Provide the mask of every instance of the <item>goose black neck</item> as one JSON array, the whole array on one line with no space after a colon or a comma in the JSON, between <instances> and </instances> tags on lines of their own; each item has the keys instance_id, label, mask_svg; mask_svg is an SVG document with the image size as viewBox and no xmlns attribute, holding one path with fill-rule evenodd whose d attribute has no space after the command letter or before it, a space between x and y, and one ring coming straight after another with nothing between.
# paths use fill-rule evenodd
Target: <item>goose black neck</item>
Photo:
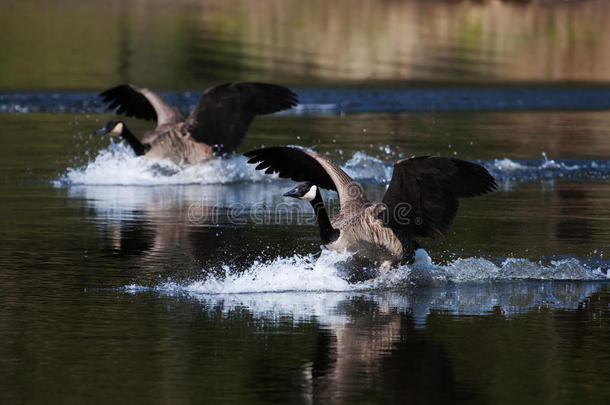
<instances>
[{"instance_id":1,"label":"goose black neck","mask_svg":"<svg viewBox=\"0 0 610 405\"><path fill-rule=\"evenodd\" d=\"M120 136L127 141L137 156L143 155L149 150L150 146L148 145L143 145L129 130L124 124Z\"/></svg>"},{"instance_id":2,"label":"goose black neck","mask_svg":"<svg viewBox=\"0 0 610 405\"><path fill-rule=\"evenodd\" d=\"M319 190L317 190L315 198L310 202L313 208L316 215L320 230L320 235L323 243L326 244L331 243L337 240L339 236L340 232L338 229L334 229L331 224L330 220L327 213Z\"/></svg>"}]
</instances>

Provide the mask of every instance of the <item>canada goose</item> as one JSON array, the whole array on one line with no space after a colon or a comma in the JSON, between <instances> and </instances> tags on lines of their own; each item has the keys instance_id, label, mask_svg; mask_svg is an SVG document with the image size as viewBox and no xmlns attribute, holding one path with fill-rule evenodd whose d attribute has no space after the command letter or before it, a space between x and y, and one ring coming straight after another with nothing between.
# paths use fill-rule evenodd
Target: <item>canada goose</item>
<instances>
[{"instance_id":1,"label":"canada goose","mask_svg":"<svg viewBox=\"0 0 610 405\"><path fill-rule=\"evenodd\" d=\"M272 84L248 82L228 83L209 88L205 91L195 109L186 119L161 96L147 89L137 87L129 84L116 86L99 94L105 102L109 102L108 109L116 109L116 113L147 120L156 120L157 124L155 129L144 134L141 141L136 138L122 121L112 120L96 132L121 137L126 140L138 156L144 155L148 157L169 158L177 162L192 163L199 163L210 159L217 155L232 153L239 147L251 123L256 115L273 113L296 106L298 102L296 95L288 88Z\"/></svg>"},{"instance_id":2,"label":"canada goose","mask_svg":"<svg viewBox=\"0 0 610 405\"><path fill-rule=\"evenodd\" d=\"M382 268L406 262L412 262L414 253L419 246L414 237L436 237L447 233L456 215L458 207L458 198L476 196L495 190L497 186L495 180L483 166L458 159L426 156L404 159L396 162L390 183L381 203L373 204L367 200L360 185L330 160L306 149L282 146L254 150L244 154L252 164L258 163L256 170L265 170L266 174L278 173L280 178L289 178L295 181L305 181L283 195L311 202L318 221L322 241L330 250L346 250L380 263ZM339 195L340 211L330 220L326 211L319 188L334 190Z\"/></svg>"}]
</instances>

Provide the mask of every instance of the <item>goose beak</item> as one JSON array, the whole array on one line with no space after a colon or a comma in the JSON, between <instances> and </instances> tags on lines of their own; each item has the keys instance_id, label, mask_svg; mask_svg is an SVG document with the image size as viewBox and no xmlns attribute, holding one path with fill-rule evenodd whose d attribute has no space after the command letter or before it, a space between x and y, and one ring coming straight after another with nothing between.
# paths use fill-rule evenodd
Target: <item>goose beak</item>
<instances>
[{"instance_id":1,"label":"goose beak","mask_svg":"<svg viewBox=\"0 0 610 405\"><path fill-rule=\"evenodd\" d=\"M94 132L94 134L99 135L103 135L107 133L107 131L106 127L103 127L99 129Z\"/></svg>"},{"instance_id":2,"label":"goose beak","mask_svg":"<svg viewBox=\"0 0 610 405\"><path fill-rule=\"evenodd\" d=\"M296 187L293 189L292 189L283 194L284 197L288 197L297 198L301 197L301 192L300 194Z\"/></svg>"}]
</instances>

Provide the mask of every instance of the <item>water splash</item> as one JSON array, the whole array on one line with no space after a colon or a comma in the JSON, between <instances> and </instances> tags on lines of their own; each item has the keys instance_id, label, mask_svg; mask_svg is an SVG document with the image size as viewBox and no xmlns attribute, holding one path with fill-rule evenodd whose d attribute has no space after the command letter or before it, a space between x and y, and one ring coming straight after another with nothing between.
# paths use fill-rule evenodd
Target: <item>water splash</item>
<instances>
[{"instance_id":1,"label":"water splash","mask_svg":"<svg viewBox=\"0 0 610 405\"><path fill-rule=\"evenodd\" d=\"M500 182L526 182L557 179L576 180L604 180L610 178L610 160L550 159L543 151L541 160L513 160L506 158L476 162L487 168L492 175ZM388 155L388 162L359 151L357 151L341 167L354 179L363 183L389 183L393 172L394 159Z\"/></svg>"},{"instance_id":2,"label":"water splash","mask_svg":"<svg viewBox=\"0 0 610 405\"><path fill-rule=\"evenodd\" d=\"M350 255L346 253L339 253L324 251L317 260L313 255L301 256L297 255L287 258L277 258L269 262L256 262L242 272L231 272L231 268L224 266L225 278L219 278L212 276L203 281L196 281L186 284L179 284L172 282L162 284L158 288L162 290L182 290L186 292L209 294L225 294L271 292L300 291L323 291L327 292L340 291L350 291L352 288L348 282L340 276L336 264L346 260Z\"/></svg>"},{"instance_id":3,"label":"water splash","mask_svg":"<svg viewBox=\"0 0 610 405\"><path fill-rule=\"evenodd\" d=\"M70 168L53 183L57 186L74 185L176 185L189 184L223 184L244 181L258 181L269 180L270 177L256 171L248 164L246 157L238 156L226 159L218 159L196 165L179 165L168 159L152 159L144 157L136 157L128 147L122 143L112 143L108 148L103 150L91 161L87 165L77 168Z\"/></svg>"},{"instance_id":4,"label":"water splash","mask_svg":"<svg viewBox=\"0 0 610 405\"><path fill-rule=\"evenodd\" d=\"M53 183L57 186L76 185L168 185L201 184L226 184L240 182L249 182L272 181L278 177L265 175L262 171L256 171L253 165L248 165L246 157L238 156L227 159L219 159L196 165L179 165L167 159L152 159L144 157L136 157L126 144L113 142L108 148L102 150L87 164L81 167L70 168ZM600 180L610 178L610 160L589 160L549 159L544 152L541 160L513 160L506 158L489 161L478 161L500 182L522 182L557 179L584 180ZM387 145L381 149L384 153L383 160L360 151L356 152L340 166L355 180L365 184L389 183L392 176L396 151L386 151Z\"/></svg>"},{"instance_id":5,"label":"water splash","mask_svg":"<svg viewBox=\"0 0 610 405\"><path fill-rule=\"evenodd\" d=\"M608 279L607 270L600 267L592 267L576 259L552 260L548 263L534 262L527 259L509 258L498 264L484 258L459 258L444 265L434 264L424 249L418 249L414 264L401 266L387 271L376 271L377 276L367 280L353 283L347 282L345 262L352 256L350 254L324 250L317 259L314 255L296 255L286 258L280 257L268 262L256 262L243 271L234 271L225 265L225 277L210 276L204 280L179 283L173 281L162 283L154 288L160 291L200 294L225 294L279 292L336 292L401 289L415 287L517 280L604 280Z\"/></svg>"},{"instance_id":6,"label":"water splash","mask_svg":"<svg viewBox=\"0 0 610 405\"><path fill-rule=\"evenodd\" d=\"M497 265L488 260L477 258L458 259L446 265L435 265L423 249L418 249L413 266L403 266L381 274L373 279L355 283L346 282L341 265L351 255L324 250L318 259L312 255L277 258L266 263L256 262L242 272L233 272L225 266L226 277L209 277L205 280L179 282L167 281L151 287L134 284L123 287L124 292L134 294L153 291L166 296L184 296L202 301L207 308L220 309L227 313L236 308L248 308L256 316L278 320L286 314L297 318L316 318L325 324L346 324L354 315L343 311L352 299L365 299L378 308L394 308L412 313L418 324L423 325L428 314L435 309L460 314L480 314L499 309L507 315L542 307L575 308L587 297L597 290L608 277L603 269L590 267L574 259L555 261L546 264L536 263L526 259L508 259ZM563 280L581 280L568 282Z\"/></svg>"},{"instance_id":7,"label":"water splash","mask_svg":"<svg viewBox=\"0 0 610 405\"><path fill-rule=\"evenodd\" d=\"M491 161L475 161L488 169L498 182L526 182L557 179L574 180L605 180L610 178L610 160L550 159L544 151L541 159L535 160L530 159L520 160L515 160L504 158ZM352 178L363 183L389 183L393 174L394 156L386 154L386 161L358 151L341 166Z\"/></svg>"},{"instance_id":8,"label":"water splash","mask_svg":"<svg viewBox=\"0 0 610 405\"><path fill-rule=\"evenodd\" d=\"M370 156L365 153L358 151L341 167L344 171L356 181L367 182L388 182L391 178L393 170L393 163L389 164L377 158Z\"/></svg>"},{"instance_id":9,"label":"water splash","mask_svg":"<svg viewBox=\"0 0 610 405\"><path fill-rule=\"evenodd\" d=\"M610 178L610 161L606 160L588 160L566 159L549 159L546 153L543 151L541 160L521 160L517 161L505 158L503 159L497 159L492 162L481 162L499 181L512 181L521 182L558 179L581 180L602 180Z\"/></svg>"}]
</instances>

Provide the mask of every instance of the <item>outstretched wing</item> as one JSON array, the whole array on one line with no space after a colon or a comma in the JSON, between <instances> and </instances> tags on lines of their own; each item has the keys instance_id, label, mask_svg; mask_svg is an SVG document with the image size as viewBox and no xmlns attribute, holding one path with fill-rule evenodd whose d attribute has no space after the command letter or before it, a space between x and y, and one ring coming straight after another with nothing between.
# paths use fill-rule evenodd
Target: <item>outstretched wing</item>
<instances>
[{"instance_id":1,"label":"outstretched wing","mask_svg":"<svg viewBox=\"0 0 610 405\"><path fill-rule=\"evenodd\" d=\"M218 150L223 153L233 152L239 147L251 123L256 115L272 113L291 108L298 104L297 96L289 89L283 86L263 83L242 82L240 83L227 83L206 90L192 114L186 119L186 129L196 141L205 143L209 145L217 145Z\"/></svg>"},{"instance_id":2,"label":"outstretched wing","mask_svg":"<svg viewBox=\"0 0 610 405\"><path fill-rule=\"evenodd\" d=\"M457 213L459 198L476 196L493 191L497 186L495 180L483 166L477 164L457 159L426 156L400 160L396 163L389 187L384 196L383 202L387 207L387 225L394 229L408 231L420 236L430 237L445 235L448 231Z\"/></svg>"},{"instance_id":3,"label":"outstretched wing","mask_svg":"<svg viewBox=\"0 0 610 405\"><path fill-rule=\"evenodd\" d=\"M361 206L368 202L360 186L333 162L309 150L293 147L281 146L279 147L272 147L255 150L243 154L251 159L247 162L253 164L258 163L256 170L265 170L266 174L278 173L280 178L289 178L295 181L309 181L322 188L338 191L341 210L357 204Z\"/></svg>"},{"instance_id":4,"label":"outstretched wing","mask_svg":"<svg viewBox=\"0 0 610 405\"><path fill-rule=\"evenodd\" d=\"M174 108L161 96L147 89L137 87L130 84L126 84L111 88L99 94L105 103L110 103L107 108L114 111L118 114L124 114L129 117L133 117L141 119L157 121L157 127L167 124L173 124L183 121L182 115Z\"/></svg>"}]
</instances>

